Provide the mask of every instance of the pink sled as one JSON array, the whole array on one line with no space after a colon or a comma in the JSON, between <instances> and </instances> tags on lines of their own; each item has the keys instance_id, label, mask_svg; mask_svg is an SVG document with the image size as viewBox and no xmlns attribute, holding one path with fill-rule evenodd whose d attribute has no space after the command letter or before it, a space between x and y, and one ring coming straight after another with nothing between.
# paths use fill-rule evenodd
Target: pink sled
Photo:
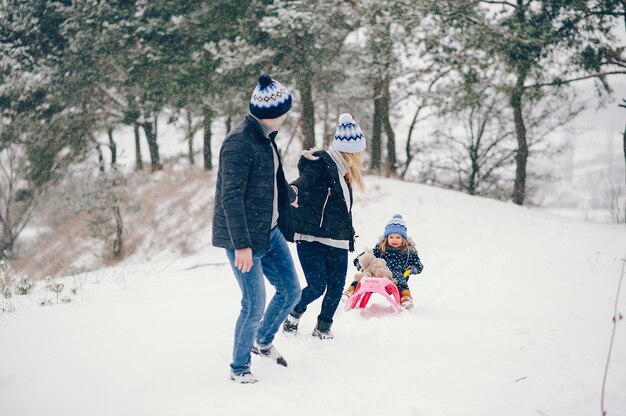
<instances>
[{"instance_id":1,"label":"pink sled","mask_svg":"<svg viewBox=\"0 0 626 416\"><path fill-rule=\"evenodd\" d=\"M374 293L379 293L389 301L397 312L402 312L405 308L401 305L400 294L396 285L391 282L388 278L363 277L359 282L354 293L346 303L345 311L348 311L357 307L363 309L367 304L373 292Z\"/></svg>"}]
</instances>

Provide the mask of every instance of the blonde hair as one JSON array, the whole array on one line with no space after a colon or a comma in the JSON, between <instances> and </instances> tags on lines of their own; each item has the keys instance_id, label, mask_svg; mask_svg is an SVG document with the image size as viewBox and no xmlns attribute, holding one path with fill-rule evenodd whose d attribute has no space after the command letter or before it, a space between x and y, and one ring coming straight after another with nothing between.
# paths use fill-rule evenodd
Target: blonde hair
<instances>
[{"instance_id":1,"label":"blonde hair","mask_svg":"<svg viewBox=\"0 0 626 416\"><path fill-rule=\"evenodd\" d=\"M360 152L356 153L352 153L340 152L343 158L348 166L348 171L346 175L346 180L350 185L356 184L361 191L364 192L365 188L362 176L362 168L363 158Z\"/></svg>"},{"instance_id":2,"label":"blonde hair","mask_svg":"<svg viewBox=\"0 0 626 416\"><path fill-rule=\"evenodd\" d=\"M402 240L403 247L403 251L410 250L414 249L415 245L415 243L410 239L404 239L404 237L401 237L403 241ZM384 237L379 243L379 247L382 253L386 255L386 251L388 244L388 237Z\"/></svg>"}]
</instances>

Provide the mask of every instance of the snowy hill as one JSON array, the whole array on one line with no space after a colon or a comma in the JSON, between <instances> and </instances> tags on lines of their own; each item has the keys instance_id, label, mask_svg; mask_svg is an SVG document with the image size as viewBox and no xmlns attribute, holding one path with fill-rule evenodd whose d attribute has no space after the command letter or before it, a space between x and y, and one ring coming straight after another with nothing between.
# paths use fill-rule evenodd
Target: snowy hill
<instances>
[{"instance_id":1,"label":"snowy hill","mask_svg":"<svg viewBox=\"0 0 626 416\"><path fill-rule=\"evenodd\" d=\"M61 279L76 292L71 303L59 303L41 287L31 295L12 298L17 312L0 315L0 410L6 416L55 415L295 415L581 415L600 414L601 389L612 326L613 309L623 259L626 255L626 227L622 225L592 224L553 216L540 211L420 185L367 176L367 195L356 194L355 217L359 249L374 244L391 214L402 212L425 265L424 273L409 282L417 304L414 310L395 315L384 299L374 294L366 310L344 312L341 305L335 317L334 340L320 341L310 336L319 308L319 301L312 304L302 319L300 336L293 338L279 333L274 343L290 363L287 369L253 356L252 370L261 381L254 385L236 385L228 380L233 328L239 309L239 290L222 250L207 246L189 257L173 251L145 260L139 254L113 267ZM605 404L609 415L626 415L626 326L622 320L618 325L606 386ZM625 288L619 298L619 310L624 311ZM37 306L45 296L53 304L43 307ZM207 227L202 232L206 242L211 229ZM184 208L178 212L181 223L185 214Z\"/></svg>"}]
</instances>

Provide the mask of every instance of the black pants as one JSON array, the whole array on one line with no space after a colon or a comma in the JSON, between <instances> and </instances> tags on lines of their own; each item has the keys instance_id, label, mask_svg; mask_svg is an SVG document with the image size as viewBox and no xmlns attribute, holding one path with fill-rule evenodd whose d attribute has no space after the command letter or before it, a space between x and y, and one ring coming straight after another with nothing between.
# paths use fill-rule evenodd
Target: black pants
<instances>
[{"instance_id":1,"label":"black pants","mask_svg":"<svg viewBox=\"0 0 626 416\"><path fill-rule=\"evenodd\" d=\"M316 242L298 241L297 250L300 263L305 275L307 286L303 289L300 302L295 306L294 311L299 314L304 312L309 304L323 295L322 307L318 319L328 323L332 323L334 314L340 302L347 271L348 250L332 247Z\"/></svg>"}]
</instances>

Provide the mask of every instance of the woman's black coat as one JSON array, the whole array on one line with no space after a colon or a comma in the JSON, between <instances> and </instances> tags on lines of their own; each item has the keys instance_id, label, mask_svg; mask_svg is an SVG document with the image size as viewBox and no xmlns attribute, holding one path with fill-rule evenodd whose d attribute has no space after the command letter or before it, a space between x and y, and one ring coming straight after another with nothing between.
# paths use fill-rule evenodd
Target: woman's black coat
<instances>
[{"instance_id":1,"label":"woman's black coat","mask_svg":"<svg viewBox=\"0 0 626 416\"><path fill-rule=\"evenodd\" d=\"M298 164L299 178L291 183L298 188L298 208L291 207L292 232L318 237L342 240L348 240L350 244L350 251L354 251L354 231L351 212L347 208L336 165L328 153L324 151L318 151L301 157ZM352 207L352 189L348 183L350 198L348 206Z\"/></svg>"}]
</instances>

